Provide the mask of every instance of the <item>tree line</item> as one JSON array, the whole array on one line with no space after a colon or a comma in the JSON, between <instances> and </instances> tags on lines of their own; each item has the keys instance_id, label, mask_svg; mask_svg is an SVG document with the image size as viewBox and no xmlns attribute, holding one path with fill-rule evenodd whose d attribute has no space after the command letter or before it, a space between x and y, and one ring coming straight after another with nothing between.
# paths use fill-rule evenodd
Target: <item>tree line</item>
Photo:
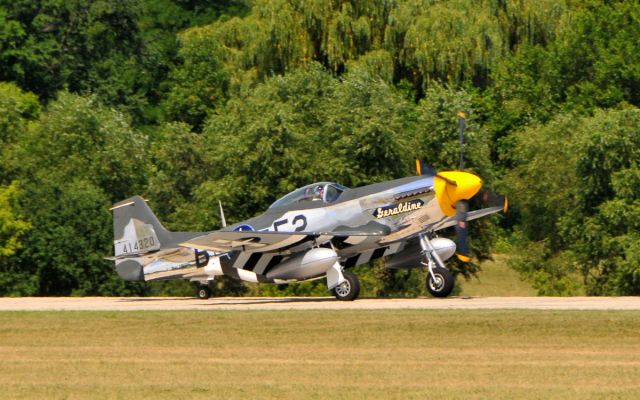
<instances>
[{"instance_id":1,"label":"tree line","mask_svg":"<svg viewBox=\"0 0 640 400\"><path fill-rule=\"evenodd\" d=\"M457 111L467 112L466 168L482 176L490 189L508 194L512 210L507 216L473 221L471 246L477 260L487 259L496 249L510 254L510 264L542 294L639 295L640 289L638 186L640 182L640 5L632 1L410 0L406 1L272 0L207 2L195 0L43 1L0 1L0 295L109 295L181 293L188 289L181 283L145 285L123 282L115 275L112 263L102 258L112 253L110 205L134 194L143 194L168 228L176 230L212 230L220 226L217 203L222 200L229 221L253 217L282 195L311 181L330 180L354 187L413 174L414 158L421 158L438 170L458 167ZM393 271L376 264L357 271L370 294L424 295L424 271ZM221 279L219 293L275 293L273 286L249 287ZM322 294L322 285L312 283L284 289L288 294ZM478 264L454 266L458 273L468 276L478 272Z\"/></svg>"}]
</instances>

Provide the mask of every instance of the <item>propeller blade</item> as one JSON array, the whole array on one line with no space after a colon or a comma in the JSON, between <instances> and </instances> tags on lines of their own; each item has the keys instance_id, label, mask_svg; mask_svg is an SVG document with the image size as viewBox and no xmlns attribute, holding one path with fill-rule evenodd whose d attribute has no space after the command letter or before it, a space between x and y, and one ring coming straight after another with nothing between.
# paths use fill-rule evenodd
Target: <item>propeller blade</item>
<instances>
[{"instance_id":1,"label":"propeller blade","mask_svg":"<svg viewBox=\"0 0 640 400\"><path fill-rule=\"evenodd\" d=\"M226 227L227 225L223 209L221 201L219 199L219 207L221 222L222 227Z\"/></svg>"},{"instance_id":2,"label":"propeller blade","mask_svg":"<svg viewBox=\"0 0 640 400\"><path fill-rule=\"evenodd\" d=\"M502 207L505 214L508 210L508 200L506 196L497 194L493 192L485 191L481 191L473 198L474 204L478 204L482 207Z\"/></svg>"},{"instance_id":3,"label":"propeller blade","mask_svg":"<svg viewBox=\"0 0 640 400\"><path fill-rule=\"evenodd\" d=\"M471 260L468 239L468 214L470 207L469 201L465 200L461 200L455 203L456 212L455 216L456 224L455 228L456 238L456 254L459 259L464 262L468 262ZM480 191L470 200L476 205L481 205L481 207L502 207L505 214L508 209L508 201L506 196L487 191Z\"/></svg>"},{"instance_id":4,"label":"propeller blade","mask_svg":"<svg viewBox=\"0 0 640 400\"><path fill-rule=\"evenodd\" d=\"M466 125L466 117L464 112L460 111L458 114L458 127L459 131L460 149L460 164L459 169L464 171L464 136Z\"/></svg>"},{"instance_id":5,"label":"propeller blade","mask_svg":"<svg viewBox=\"0 0 640 400\"><path fill-rule=\"evenodd\" d=\"M465 200L461 200L456 203L456 213L455 218L457 223L455 227L456 237L456 254L459 259L464 262L470 262L470 254L468 240L468 226L467 217L469 209L469 203Z\"/></svg>"},{"instance_id":6,"label":"propeller blade","mask_svg":"<svg viewBox=\"0 0 640 400\"><path fill-rule=\"evenodd\" d=\"M432 168L427 164L418 159L416 159L416 171L417 175L434 176L438 176L438 173Z\"/></svg>"}]
</instances>

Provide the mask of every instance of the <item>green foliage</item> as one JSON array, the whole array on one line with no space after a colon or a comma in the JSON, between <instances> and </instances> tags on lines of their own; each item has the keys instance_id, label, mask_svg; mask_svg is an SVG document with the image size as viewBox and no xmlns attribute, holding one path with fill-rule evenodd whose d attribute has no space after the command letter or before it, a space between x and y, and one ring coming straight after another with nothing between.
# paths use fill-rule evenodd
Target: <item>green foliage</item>
<instances>
[{"instance_id":1,"label":"green foliage","mask_svg":"<svg viewBox=\"0 0 640 400\"><path fill-rule=\"evenodd\" d=\"M460 147L458 125L458 112L464 112L466 117L464 168L477 173L485 178L491 179L492 167L490 163L489 152L489 139L488 134L479 124L472 95L463 90L459 90L433 83L426 92L424 97L418 104L415 112L416 118L416 130L414 148L419 150L414 155L418 157L423 157L425 162L437 170L450 170L459 168L460 154Z\"/></svg>"},{"instance_id":2,"label":"green foliage","mask_svg":"<svg viewBox=\"0 0 640 400\"><path fill-rule=\"evenodd\" d=\"M634 2L615 2L608 4L588 1L586 7L580 7L563 17L552 42L536 43L523 46L511 57L498 64L494 75L495 83L492 91L507 108L495 116L513 123L524 122L531 118L546 121L559 109L588 114L594 107L613 107L624 101L640 106L639 88L640 82L640 54L637 38L640 33L640 5Z\"/></svg>"},{"instance_id":3,"label":"green foliage","mask_svg":"<svg viewBox=\"0 0 640 400\"><path fill-rule=\"evenodd\" d=\"M210 180L201 186L196 193L196 202L207 201L215 202L211 195L221 198L230 210L230 216L236 220L251 216L267 207L281 195L314 179L314 163L322 162L308 150L313 148L313 134L318 126L308 126L314 117L305 114L317 112L312 110L313 94L324 91L332 79L324 72L316 69L310 77L302 73L289 75L285 77L276 77L255 89L250 96L230 100L223 109L210 118L203 133L208 143L207 155L211 164ZM207 207L206 203L200 205L212 210L216 209L213 204ZM297 97L305 92L310 93L305 97ZM305 105L305 99L312 103Z\"/></svg>"},{"instance_id":4,"label":"green foliage","mask_svg":"<svg viewBox=\"0 0 640 400\"><path fill-rule=\"evenodd\" d=\"M638 229L640 225L640 214L638 210L637 184L640 171L638 164L640 157L640 110L634 108L617 111L597 111L593 117L584 120L584 129L587 133L578 144L579 159L576 167L579 178L579 185L582 189L576 196L580 205L579 211L574 213L575 225L565 231L572 242L571 246L579 256L588 287L589 292L595 294L614 294L635 295L640 294L639 276L640 268L635 253L638 248Z\"/></svg>"},{"instance_id":5,"label":"green foliage","mask_svg":"<svg viewBox=\"0 0 640 400\"><path fill-rule=\"evenodd\" d=\"M333 94L326 99L322 124L317 137L321 140L316 146L326 143L331 145L323 155L323 162L328 163L328 175L348 186L357 186L405 176L413 163L411 145L407 138L413 129L413 121L411 117L412 105L394 88L376 76L362 72L358 74L351 72L345 75Z\"/></svg>"},{"instance_id":6,"label":"green foliage","mask_svg":"<svg viewBox=\"0 0 640 400\"><path fill-rule=\"evenodd\" d=\"M21 257L22 265L28 266L27 270L39 277L39 293L45 295L61 294L70 295L77 287L90 286L105 275L96 273L104 269L105 261L101 260L100 253L107 254L110 249L107 242L110 237L109 215L106 210L108 203L103 193L91 185L76 181L62 186L56 186L43 183L27 188L23 206L29 214L33 229L28 241L29 252L24 252ZM42 198L51 199L45 204L38 200ZM83 249L91 249L91 253L85 253Z\"/></svg>"},{"instance_id":7,"label":"green foliage","mask_svg":"<svg viewBox=\"0 0 640 400\"><path fill-rule=\"evenodd\" d=\"M47 112L43 113L37 124L33 124L25 135L21 138L17 156L21 159L22 175L29 176L32 181L68 182L77 179L82 179L92 183L103 190L113 202L139 192L145 183L146 171L146 137L131 127L126 115L105 107L99 103L95 97L83 97L60 91L57 100L49 104Z\"/></svg>"},{"instance_id":8,"label":"green foliage","mask_svg":"<svg viewBox=\"0 0 640 400\"><path fill-rule=\"evenodd\" d=\"M170 120L184 121L199 129L210 112L222 103L229 85L230 76L222 62L222 48L205 37L191 33L187 33L178 54L184 61L178 68L174 69L171 75L172 82L171 89L163 105Z\"/></svg>"},{"instance_id":9,"label":"green foliage","mask_svg":"<svg viewBox=\"0 0 640 400\"><path fill-rule=\"evenodd\" d=\"M579 188L576 173L577 153L574 145L582 133L579 129L580 118L573 115L559 115L545 125L532 125L515 134L518 152L513 155L517 166L506 175L505 182L514 210L520 218L524 233L535 242L546 238L554 249L563 248L563 235L559 234L556 225L560 217L574 210L577 206L574 192Z\"/></svg>"},{"instance_id":10,"label":"green foliage","mask_svg":"<svg viewBox=\"0 0 640 400\"><path fill-rule=\"evenodd\" d=\"M519 137L520 154L519 165L508 178L508 185L512 190L514 203L518 208L524 233L533 241L543 241L537 250L528 249L526 244L521 250L527 257L516 262L516 268L534 277L538 286L565 285L561 280L573 272L579 272L589 294L640 294L637 277L639 272L634 253L637 248L637 229L640 225L640 215L636 210L638 202L635 190L639 174L637 162L640 157L640 144L639 140L640 110L633 108L622 110L598 111L591 117L559 116L544 126L527 128ZM542 293L561 293L566 289L540 289Z\"/></svg>"},{"instance_id":11,"label":"green foliage","mask_svg":"<svg viewBox=\"0 0 640 400\"><path fill-rule=\"evenodd\" d=\"M0 140L3 144L7 144L15 140L19 135L25 129L27 121L38 117L41 108L37 97L31 93L25 92L20 89L15 85L10 83L0 82Z\"/></svg>"},{"instance_id":12,"label":"green foliage","mask_svg":"<svg viewBox=\"0 0 640 400\"><path fill-rule=\"evenodd\" d=\"M14 275L17 284L8 294L71 295L103 295L136 294L141 292L135 289L136 285L125 284L114 272L112 263L102 258L111 253L112 248L110 244L112 239L111 218L108 209L110 202L102 190L89 183L77 179L67 183L58 183L42 182L26 187L22 199L22 208L32 224L32 228L29 235L25 240L24 250L18 254ZM26 287L27 282L33 286Z\"/></svg>"},{"instance_id":13,"label":"green foliage","mask_svg":"<svg viewBox=\"0 0 640 400\"><path fill-rule=\"evenodd\" d=\"M158 135L149 152L152 164L147 192L154 201L152 205L155 213L164 221L181 205L193 202L193 190L207 179L211 166L205 158L205 141L203 136L192 132L189 126L183 123L168 123L160 128ZM173 219L168 219L169 227L179 230L188 227L174 227L171 223Z\"/></svg>"},{"instance_id":14,"label":"green foliage","mask_svg":"<svg viewBox=\"0 0 640 400\"><path fill-rule=\"evenodd\" d=\"M16 178L16 170L19 164L19 160L14 157L16 151L15 146L15 142L26 132L28 123L38 117L40 110L40 105L36 96L30 93L24 92L13 84L0 82L0 184L7 184Z\"/></svg>"},{"instance_id":15,"label":"green foliage","mask_svg":"<svg viewBox=\"0 0 640 400\"><path fill-rule=\"evenodd\" d=\"M583 287L577 278L578 268L574 254L568 251L556 253L552 251L548 240L532 241L520 242L515 248L517 252L509 261L510 267L517 271L530 282L539 295L546 296L558 296L577 295L582 293Z\"/></svg>"},{"instance_id":16,"label":"green foliage","mask_svg":"<svg viewBox=\"0 0 640 400\"><path fill-rule=\"evenodd\" d=\"M46 295L135 293L140 291L131 285L126 285L115 275L112 264L102 259L111 253L112 230L108 208L113 202L140 191L146 180L145 151L146 138L131 128L123 113L105 108L92 97L82 97L61 91L56 101L50 103L46 111L19 136L14 138L12 159L21 160L16 174L24 180L23 189L17 195L18 209L30 224L31 230L21 249L4 263L9 272L3 292L7 294L36 294Z\"/></svg>"},{"instance_id":17,"label":"green foliage","mask_svg":"<svg viewBox=\"0 0 640 400\"><path fill-rule=\"evenodd\" d=\"M607 5L595 4L587 7L576 15L574 20L560 36L552 51L552 57L556 63L555 67L559 72L559 77L556 81L564 91L564 99L569 108L588 109L595 107L612 107L623 101L627 101L637 106L640 105L640 62L639 45L637 39L640 34L640 5L636 2L614 2ZM590 40L584 40L587 35Z\"/></svg>"},{"instance_id":18,"label":"green foliage","mask_svg":"<svg viewBox=\"0 0 640 400\"><path fill-rule=\"evenodd\" d=\"M0 187L0 265L6 257L11 256L22 247L21 240L24 235L30 230L30 224L24 220L22 216L16 214L16 200L19 194L19 188L16 182L6 187Z\"/></svg>"},{"instance_id":19,"label":"green foliage","mask_svg":"<svg viewBox=\"0 0 640 400\"><path fill-rule=\"evenodd\" d=\"M67 84L71 90L83 90L92 87L97 79L106 79L110 74L108 68L140 51L140 44L136 36L137 29L136 21L139 10L135 1L121 1L117 2L99 1L90 3L80 0L63 2L51 0L37 1L3 1L0 19L4 19L6 26L2 39L2 46L5 50L0 53L0 79L18 82L21 87L39 94L45 98L50 98Z\"/></svg>"},{"instance_id":20,"label":"green foliage","mask_svg":"<svg viewBox=\"0 0 640 400\"><path fill-rule=\"evenodd\" d=\"M165 95L169 71L176 62L177 43L175 33L194 24L209 23L223 15L245 13L246 3L231 1L217 2L211 5L207 2L170 0L155 1L141 0L98 1L76 0L63 2L55 0L25 1L0 1L0 80L14 81L24 89L37 93L44 101L54 98L58 90L65 89L77 93L94 92L103 101L130 113L137 123L152 123L161 117L157 107Z\"/></svg>"},{"instance_id":21,"label":"green foliage","mask_svg":"<svg viewBox=\"0 0 640 400\"><path fill-rule=\"evenodd\" d=\"M359 277L363 275L372 277L372 282L365 286L372 286L370 296L394 297L407 297L430 296L426 288L426 283L428 274L427 270L422 268L406 269L389 269L385 267L383 262L377 261L370 266L368 265L360 267ZM366 285L367 281L365 278L364 282Z\"/></svg>"},{"instance_id":22,"label":"green foliage","mask_svg":"<svg viewBox=\"0 0 640 400\"><path fill-rule=\"evenodd\" d=\"M394 72L393 58L389 52L385 50L374 50L363 55L356 60L350 61L347 64L347 71L354 75L368 75L380 79L389 85L393 82Z\"/></svg>"},{"instance_id":23,"label":"green foliage","mask_svg":"<svg viewBox=\"0 0 640 400\"><path fill-rule=\"evenodd\" d=\"M244 18L233 18L187 31L181 37L185 67L177 69L180 76L192 76L197 82L202 74L194 66L215 54L215 63L222 62L230 73L232 86L278 74L283 74L314 61L339 74L352 67L354 59L370 68L375 67L383 79L399 82L403 79L410 81L422 92L434 80L456 85L469 81L484 87L490 82L489 73L499 59L522 44L545 44L555 37L569 7L565 2L550 1L538 2L534 5L527 2L485 0L477 1L461 0L442 2L417 0L404 2L378 1L366 1L355 3L347 1L306 1L257 1ZM199 104L192 104L190 108L200 109L209 107L210 99L206 98Z\"/></svg>"}]
</instances>

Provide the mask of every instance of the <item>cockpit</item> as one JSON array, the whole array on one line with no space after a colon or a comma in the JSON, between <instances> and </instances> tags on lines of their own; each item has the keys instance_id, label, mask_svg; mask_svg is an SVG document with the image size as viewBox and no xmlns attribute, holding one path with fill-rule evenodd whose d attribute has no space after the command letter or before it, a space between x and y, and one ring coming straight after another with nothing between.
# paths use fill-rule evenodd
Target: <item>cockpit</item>
<instances>
[{"instance_id":1,"label":"cockpit","mask_svg":"<svg viewBox=\"0 0 640 400\"><path fill-rule=\"evenodd\" d=\"M279 199L270 206L270 208L281 207L295 203L308 202L321 202L327 204L334 203L340 196L348 188L337 183L323 182L319 182L302 187L293 191Z\"/></svg>"}]
</instances>

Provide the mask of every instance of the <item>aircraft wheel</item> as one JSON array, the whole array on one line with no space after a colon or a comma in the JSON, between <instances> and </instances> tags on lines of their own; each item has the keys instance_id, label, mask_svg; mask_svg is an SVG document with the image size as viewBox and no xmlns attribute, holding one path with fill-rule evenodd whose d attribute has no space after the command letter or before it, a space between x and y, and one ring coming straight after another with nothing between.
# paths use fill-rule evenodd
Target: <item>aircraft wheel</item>
<instances>
[{"instance_id":1,"label":"aircraft wheel","mask_svg":"<svg viewBox=\"0 0 640 400\"><path fill-rule=\"evenodd\" d=\"M343 275L346 280L341 284L332 290L333 295L335 296L337 300L344 301L351 301L355 300L358 296L360 291L360 284L358 278L352 273L347 271L343 271Z\"/></svg>"},{"instance_id":2,"label":"aircraft wheel","mask_svg":"<svg viewBox=\"0 0 640 400\"><path fill-rule=\"evenodd\" d=\"M433 274L435 277L435 281L429 273L427 280L427 288L429 292L435 297L447 297L452 291L454 287L454 282L455 280L453 274L449 270L444 268L437 267L433 269Z\"/></svg>"},{"instance_id":3,"label":"aircraft wheel","mask_svg":"<svg viewBox=\"0 0 640 400\"><path fill-rule=\"evenodd\" d=\"M207 286L199 286L197 292L197 297L200 299L207 299L210 297L211 293L211 289Z\"/></svg>"}]
</instances>

